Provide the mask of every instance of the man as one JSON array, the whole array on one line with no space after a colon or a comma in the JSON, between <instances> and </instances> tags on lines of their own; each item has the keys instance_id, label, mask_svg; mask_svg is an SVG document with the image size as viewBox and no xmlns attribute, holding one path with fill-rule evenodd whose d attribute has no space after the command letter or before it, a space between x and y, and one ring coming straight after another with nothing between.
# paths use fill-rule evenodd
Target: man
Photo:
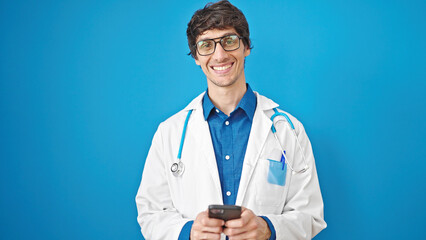
<instances>
[{"instance_id":1,"label":"man","mask_svg":"<svg viewBox=\"0 0 426 240\"><path fill-rule=\"evenodd\" d=\"M148 239L224 239L225 235L232 239L311 239L327 226L323 219L323 205L311 146L302 124L289 114L286 119L276 103L252 91L245 79L244 62L251 50L248 24L242 12L227 1L219 1L195 12L188 25L187 34L191 54L206 76L208 90L196 98L184 109L160 124L154 137L146 162L140 187L136 197L138 212L138 219L143 235ZM242 209L241 218L225 221L208 217L207 207L211 204L241 205ZM278 118L270 119L277 111ZM275 123L273 131L270 127ZM291 126L295 128L294 135Z\"/></svg>"}]
</instances>

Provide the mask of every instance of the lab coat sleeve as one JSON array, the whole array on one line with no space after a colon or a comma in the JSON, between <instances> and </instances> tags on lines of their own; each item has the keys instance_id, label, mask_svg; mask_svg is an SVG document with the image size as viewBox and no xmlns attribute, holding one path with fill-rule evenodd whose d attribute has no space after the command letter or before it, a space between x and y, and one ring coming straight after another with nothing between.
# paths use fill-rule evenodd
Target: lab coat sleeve
<instances>
[{"instance_id":1,"label":"lab coat sleeve","mask_svg":"<svg viewBox=\"0 0 426 240\"><path fill-rule=\"evenodd\" d=\"M324 220L323 207L323 200L321 194L313 153L311 144L301 123L297 122L298 133L297 134L301 145L306 157L306 161L309 168L303 173L294 173L290 184L284 209L281 215L266 215L275 227L277 239L311 239L327 226ZM304 164L300 152L298 153L299 159L294 159L299 162L296 169L301 169Z\"/></svg>"},{"instance_id":2,"label":"lab coat sleeve","mask_svg":"<svg viewBox=\"0 0 426 240\"><path fill-rule=\"evenodd\" d=\"M148 154L145 165L140 186L136 198L136 202L138 213L137 220L141 228L141 232L146 239L177 239L183 226L191 219L184 219L178 211L174 208L171 197L167 179L166 172L169 168L169 166L165 166L164 155L164 145L161 130L161 123L158 129L154 136L151 147Z\"/></svg>"}]
</instances>

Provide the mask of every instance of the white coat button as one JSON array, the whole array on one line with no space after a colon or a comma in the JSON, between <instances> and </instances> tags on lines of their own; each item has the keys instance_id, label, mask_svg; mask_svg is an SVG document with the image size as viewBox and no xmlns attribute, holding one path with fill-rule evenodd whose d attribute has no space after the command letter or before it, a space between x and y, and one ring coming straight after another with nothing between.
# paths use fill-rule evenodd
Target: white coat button
<instances>
[{"instance_id":1,"label":"white coat button","mask_svg":"<svg viewBox=\"0 0 426 240\"><path fill-rule=\"evenodd\" d=\"M227 196L230 196L231 194L230 190L229 192L228 190L226 193Z\"/></svg>"},{"instance_id":2,"label":"white coat button","mask_svg":"<svg viewBox=\"0 0 426 240\"><path fill-rule=\"evenodd\" d=\"M228 156L227 154L225 157L226 160L229 160L230 158L229 154Z\"/></svg>"},{"instance_id":3,"label":"white coat button","mask_svg":"<svg viewBox=\"0 0 426 240\"><path fill-rule=\"evenodd\" d=\"M219 111L220 110L216 109L216 112L219 113Z\"/></svg>"},{"instance_id":4,"label":"white coat button","mask_svg":"<svg viewBox=\"0 0 426 240\"><path fill-rule=\"evenodd\" d=\"M229 125L229 121L225 121L225 125Z\"/></svg>"}]
</instances>

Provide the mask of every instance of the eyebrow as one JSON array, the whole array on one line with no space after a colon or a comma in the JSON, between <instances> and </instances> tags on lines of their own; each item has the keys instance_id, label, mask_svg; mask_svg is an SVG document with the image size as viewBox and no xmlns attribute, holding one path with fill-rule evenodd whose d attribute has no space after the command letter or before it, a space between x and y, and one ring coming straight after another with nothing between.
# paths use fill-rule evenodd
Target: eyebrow
<instances>
[{"instance_id":1,"label":"eyebrow","mask_svg":"<svg viewBox=\"0 0 426 240\"><path fill-rule=\"evenodd\" d=\"M197 41L197 43L201 41L216 39L218 39L226 36L233 35L237 35L238 37L238 34L234 32L227 32L223 34L219 37L213 38L203 38Z\"/></svg>"}]
</instances>

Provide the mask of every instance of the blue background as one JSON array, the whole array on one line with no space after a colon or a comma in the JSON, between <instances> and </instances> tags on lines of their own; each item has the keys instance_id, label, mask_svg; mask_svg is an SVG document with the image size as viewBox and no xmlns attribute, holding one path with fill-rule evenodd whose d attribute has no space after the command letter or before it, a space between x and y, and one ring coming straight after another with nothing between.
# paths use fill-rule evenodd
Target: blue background
<instances>
[{"instance_id":1,"label":"blue background","mask_svg":"<svg viewBox=\"0 0 426 240\"><path fill-rule=\"evenodd\" d=\"M206 89L206 80L201 70L187 54L186 25L194 11L204 6L205 1L2 1L0 5L0 226L1 239L141 239L134 200L151 140L158 124L185 106L194 97ZM249 22L254 48L246 63L246 77L253 89L273 99L304 123L313 145L325 206L325 217L329 227L315 239L425 239L426 187L425 181L426 89L426 1L382 1L378 0L336 1L240 1L232 2L244 12Z\"/></svg>"}]
</instances>

